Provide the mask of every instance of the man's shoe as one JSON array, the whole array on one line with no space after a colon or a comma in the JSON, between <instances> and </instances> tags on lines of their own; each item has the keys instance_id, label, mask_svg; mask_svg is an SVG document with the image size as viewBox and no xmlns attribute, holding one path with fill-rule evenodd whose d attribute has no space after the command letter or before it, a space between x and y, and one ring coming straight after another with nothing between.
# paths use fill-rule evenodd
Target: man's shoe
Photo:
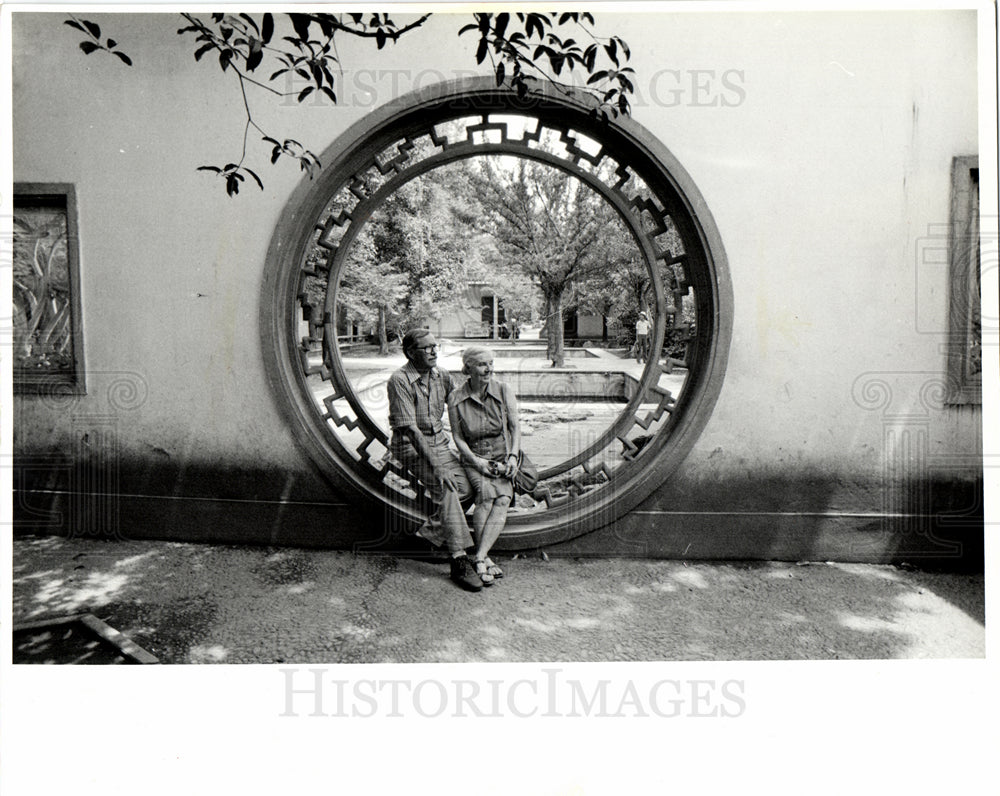
<instances>
[{"instance_id":1,"label":"man's shoe","mask_svg":"<svg viewBox=\"0 0 1000 796\"><path fill-rule=\"evenodd\" d=\"M476 571L475 563L466 555L456 558L452 558L451 563L451 571L450 576L453 581L464 589L471 591L480 591L483 587L482 581Z\"/></svg>"}]
</instances>

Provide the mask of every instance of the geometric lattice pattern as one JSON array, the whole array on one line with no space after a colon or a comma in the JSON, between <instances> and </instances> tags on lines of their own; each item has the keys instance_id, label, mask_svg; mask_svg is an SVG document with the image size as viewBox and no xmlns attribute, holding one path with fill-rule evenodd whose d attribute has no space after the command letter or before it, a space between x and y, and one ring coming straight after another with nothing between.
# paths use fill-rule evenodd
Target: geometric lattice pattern
<instances>
[{"instance_id":1,"label":"geometric lattice pattern","mask_svg":"<svg viewBox=\"0 0 1000 796\"><path fill-rule=\"evenodd\" d=\"M385 432L369 416L345 372L335 337L339 272L351 241L380 203L403 183L435 167L472 154L505 154L531 158L555 165L590 185L618 210L646 257L656 299L656 318L651 350L659 351L663 343L668 302L674 306L693 291L688 279L690 253L699 249L688 245L673 218L677 210L652 191L642 176L597 140L548 118L522 114L477 113L445 119L372 153L359 169L344 179L315 223L312 248L302 253L297 317L311 320L314 335L324 334L324 361L316 364L309 359L311 336L302 338L299 364L303 374L318 374L329 389L319 398L330 443L338 447L364 479L394 493L394 497L417 501L423 489L387 455ZM671 428L670 417L678 398L659 384L664 373L655 360L647 365L635 394L606 432L584 451L543 472L536 498L551 508L561 507L614 481L621 468L641 467L645 452L661 447ZM324 283L326 298L323 308L310 306L306 285L318 279Z\"/></svg>"}]
</instances>

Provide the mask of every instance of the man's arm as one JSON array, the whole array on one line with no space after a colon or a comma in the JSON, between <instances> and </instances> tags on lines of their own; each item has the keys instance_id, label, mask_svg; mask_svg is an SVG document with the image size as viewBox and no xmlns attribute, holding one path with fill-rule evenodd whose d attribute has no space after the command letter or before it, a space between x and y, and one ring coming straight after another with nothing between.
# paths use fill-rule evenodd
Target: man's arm
<instances>
[{"instance_id":1,"label":"man's arm","mask_svg":"<svg viewBox=\"0 0 1000 796\"><path fill-rule=\"evenodd\" d=\"M436 480L446 488L458 492L458 487L453 478L446 470L442 469L435 453L424 435L415 424L395 428L393 433L402 433L411 443L417 452L430 466Z\"/></svg>"}]
</instances>

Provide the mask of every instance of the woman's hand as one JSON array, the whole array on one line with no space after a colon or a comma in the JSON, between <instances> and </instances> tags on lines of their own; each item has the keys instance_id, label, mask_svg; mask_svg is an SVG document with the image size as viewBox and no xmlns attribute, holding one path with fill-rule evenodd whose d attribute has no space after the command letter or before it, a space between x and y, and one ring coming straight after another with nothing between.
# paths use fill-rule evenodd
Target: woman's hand
<instances>
[{"instance_id":1,"label":"woman's hand","mask_svg":"<svg viewBox=\"0 0 1000 796\"><path fill-rule=\"evenodd\" d=\"M518 470L518 458L517 454L512 453L507 456L505 471L505 476L509 479L513 479Z\"/></svg>"}]
</instances>

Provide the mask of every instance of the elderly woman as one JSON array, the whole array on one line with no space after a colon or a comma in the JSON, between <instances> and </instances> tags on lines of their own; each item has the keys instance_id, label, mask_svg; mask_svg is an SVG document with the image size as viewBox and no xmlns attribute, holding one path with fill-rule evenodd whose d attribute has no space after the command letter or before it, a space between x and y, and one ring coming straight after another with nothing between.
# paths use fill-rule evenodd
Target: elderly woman
<instances>
[{"instance_id":1,"label":"elderly woman","mask_svg":"<svg viewBox=\"0 0 1000 796\"><path fill-rule=\"evenodd\" d=\"M448 404L452 434L475 493L475 505L473 517L473 535L476 546L475 557L476 569L484 585L492 584L496 578L503 578L503 572L487 555L503 528L514 493L512 479L516 472L520 442L517 404L513 388L493 378L493 352L486 348L475 346L466 349L463 355L463 373L468 377L465 383L450 394Z\"/></svg>"}]
</instances>

